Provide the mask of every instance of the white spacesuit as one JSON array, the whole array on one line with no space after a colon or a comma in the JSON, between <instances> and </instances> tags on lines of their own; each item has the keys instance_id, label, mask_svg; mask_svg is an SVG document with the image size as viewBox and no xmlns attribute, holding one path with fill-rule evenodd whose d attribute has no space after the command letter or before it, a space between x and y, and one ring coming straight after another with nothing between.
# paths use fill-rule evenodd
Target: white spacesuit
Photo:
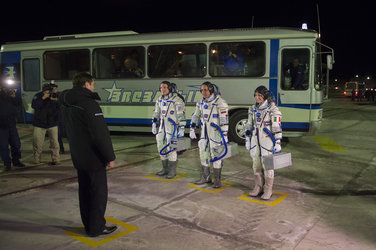
<instances>
[{"instance_id":1,"label":"white spacesuit","mask_svg":"<svg viewBox=\"0 0 376 250\"><path fill-rule=\"evenodd\" d=\"M191 139L197 139L193 128L197 128L201 119L201 132L200 139L198 143L202 170L202 178L194 183L197 184L211 183L210 172L210 163L213 162L214 178L214 187L217 188L221 187L221 172L223 161L221 160L225 153L225 145L228 141L227 137L228 127L228 106L225 100L220 97L217 93L215 85L208 82L206 82L201 85L201 90L203 94L204 98L196 104L196 108L191 121L191 130L190 135ZM210 96L206 99L203 92L203 87L210 92Z\"/></svg>"},{"instance_id":2,"label":"white spacesuit","mask_svg":"<svg viewBox=\"0 0 376 250\"><path fill-rule=\"evenodd\" d=\"M158 98L156 102L153 117L152 131L156 136L157 146L162 162L163 169L156 174L160 176L166 175L170 179L176 177L177 158L177 154L176 150L177 146L177 138L184 137L184 128L186 124L185 115L185 106L184 99L178 94L174 92L174 83L170 83L164 80L161 85L165 84L168 85L169 93ZM158 123L160 128L157 130Z\"/></svg>"},{"instance_id":3,"label":"white spacesuit","mask_svg":"<svg viewBox=\"0 0 376 250\"><path fill-rule=\"evenodd\" d=\"M246 148L250 150L250 154L253 159L253 169L255 177L255 186L252 192L250 192L250 196L256 196L263 191L264 192L261 198L266 200L271 198L274 179L274 170L267 170L265 169L262 157L281 151L281 141L282 137L281 120L282 115L277 106L272 102L270 97L271 93L262 85L255 90L255 96L260 93L263 97L263 100L249 108L248 115L248 120L246 124ZM263 185L265 179L265 185Z\"/></svg>"}]
</instances>

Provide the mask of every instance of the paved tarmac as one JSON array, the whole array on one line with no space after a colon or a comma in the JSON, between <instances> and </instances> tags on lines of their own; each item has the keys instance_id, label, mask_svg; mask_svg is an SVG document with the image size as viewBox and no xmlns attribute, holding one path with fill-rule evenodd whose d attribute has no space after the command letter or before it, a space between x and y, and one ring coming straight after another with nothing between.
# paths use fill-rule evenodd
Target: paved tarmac
<instances>
[{"instance_id":1,"label":"paved tarmac","mask_svg":"<svg viewBox=\"0 0 376 250\"><path fill-rule=\"evenodd\" d=\"M223 178L224 188L216 189L206 185L198 186L192 184L199 176L199 164L197 142L192 142L192 148L179 156L178 177L169 181L154 175L161 167L154 136L144 133L113 133L112 138L117 158L115 168L108 170L109 199L106 213L108 224L117 224L119 229L110 235L90 238L85 235L79 214L76 173L68 154L61 155L62 164L58 166L47 165L50 160L47 140L41 165L32 165L32 126L18 125L22 143L22 160L28 167L0 173L0 249L146 249L342 249L376 249L376 158L374 129L376 122L376 105L365 103L352 103L347 99L337 98L325 102L322 128L316 136L291 138L283 143L283 150L293 154L293 166L277 170L272 199L267 202L247 196L254 183L251 166L252 162L247 151L241 146L239 154L224 161Z\"/></svg>"}]
</instances>

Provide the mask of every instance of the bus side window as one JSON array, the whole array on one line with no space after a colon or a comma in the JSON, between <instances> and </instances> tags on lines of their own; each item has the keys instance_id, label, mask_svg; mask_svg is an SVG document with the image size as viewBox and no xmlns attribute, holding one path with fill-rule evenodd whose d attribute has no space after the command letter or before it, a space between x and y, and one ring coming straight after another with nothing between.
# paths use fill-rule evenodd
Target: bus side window
<instances>
[{"instance_id":1,"label":"bus side window","mask_svg":"<svg viewBox=\"0 0 376 250\"><path fill-rule=\"evenodd\" d=\"M309 62L310 56L310 51L307 49L284 49L282 53L281 88L284 90L307 90L309 87L309 72L310 66Z\"/></svg>"},{"instance_id":2,"label":"bus side window","mask_svg":"<svg viewBox=\"0 0 376 250\"><path fill-rule=\"evenodd\" d=\"M40 89L40 62L38 58L29 58L23 60L23 81L24 79L23 90L26 91L39 91Z\"/></svg>"},{"instance_id":3,"label":"bus side window","mask_svg":"<svg viewBox=\"0 0 376 250\"><path fill-rule=\"evenodd\" d=\"M80 49L76 50L72 50L50 51L46 51L43 56L44 76L45 80L71 80L75 73L84 71L86 72L90 71L90 51L87 49Z\"/></svg>"},{"instance_id":4,"label":"bus side window","mask_svg":"<svg viewBox=\"0 0 376 250\"><path fill-rule=\"evenodd\" d=\"M94 68L93 72L95 77L99 79L105 79L128 78L141 78L144 76L145 64L144 59L145 51L144 47L138 46L140 47L124 47L96 49L94 50L93 55L94 60L93 64Z\"/></svg>"},{"instance_id":5,"label":"bus side window","mask_svg":"<svg viewBox=\"0 0 376 250\"><path fill-rule=\"evenodd\" d=\"M174 45L154 45L149 47L148 54L148 75L151 77L203 77L206 73L206 46L203 44L178 44Z\"/></svg>"},{"instance_id":6,"label":"bus side window","mask_svg":"<svg viewBox=\"0 0 376 250\"><path fill-rule=\"evenodd\" d=\"M229 77L227 76L254 77L259 77L265 75L265 65L266 61L265 50L265 43L260 41L255 42L227 43L215 43L211 44L210 49L210 76L222 76Z\"/></svg>"}]
</instances>

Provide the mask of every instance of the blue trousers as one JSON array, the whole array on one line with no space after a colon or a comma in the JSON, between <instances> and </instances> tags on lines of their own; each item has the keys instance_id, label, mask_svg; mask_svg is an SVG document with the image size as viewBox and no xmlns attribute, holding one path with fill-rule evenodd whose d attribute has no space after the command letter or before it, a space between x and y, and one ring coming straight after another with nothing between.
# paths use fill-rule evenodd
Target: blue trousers
<instances>
[{"instance_id":1,"label":"blue trousers","mask_svg":"<svg viewBox=\"0 0 376 250\"><path fill-rule=\"evenodd\" d=\"M0 154L5 166L10 166L12 161L14 163L12 164L17 164L19 161L21 157L21 153L20 148L21 148L21 144L17 129L15 125L8 128L6 129L0 128ZM11 149L12 150L9 150L9 145ZM9 153L10 153L11 151L11 158Z\"/></svg>"}]
</instances>

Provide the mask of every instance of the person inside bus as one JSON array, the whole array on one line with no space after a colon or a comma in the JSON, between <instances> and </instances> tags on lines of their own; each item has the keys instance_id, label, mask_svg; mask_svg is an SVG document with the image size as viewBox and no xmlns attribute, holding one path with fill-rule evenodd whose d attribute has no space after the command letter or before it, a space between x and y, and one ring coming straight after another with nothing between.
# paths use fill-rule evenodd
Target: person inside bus
<instances>
[{"instance_id":1,"label":"person inside bus","mask_svg":"<svg viewBox=\"0 0 376 250\"><path fill-rule=\"evenodd\" d=\"M143 77L143 71L133 63L132 64L132 59L131 57L127 57L124 61L123 67L120 73L120 77L123 78L138 78Z\"/></svg>"},{"instance_id":2,"label":"person inside bus","mask_svg":"<svg viewBox=\"0 0 376 250\"><path fill-rule=\"evenodd\" d=\"M303 64L300 64L300 62L298 58L294 58L292 62L288 65L287 72L290 74L291 78L291 89L299 90L303 90L304 89L303 85L305 68Z\"/></svg>"},{"instance_id":3,"label":"person inside bus","mask_svg":"<svg viewBox=\"0 0 376 250\"><path fill-rule=\"evenodd\" d=\"M224 55L223 54L222 59L224 63L224 74L227 75L233 76L242 74L244 71L244 59L243 57L238 50L236 46L232 46L234 47L230 50L226 51Z\"/></svg>"},{"instance_id":4,"label":"person inside bus","mask_svg":"<svg viewBox=\"0 0 376 250\"><path fill-rule=\"evenodd\" d=\"M181 59L182 61L182 55L178 53L174 60L174 61L166 71L166 76L171 77L179 77L183 76L182 69L182 64Z\"/></svg>"},{"instance_id":5,"label":"person inside bus","mask_svg":"<svg viewBox=\"0 0 376 250\"><path fill-rule=\"evenodd\" d=\"M110 59L111 75L112 77L117 78L121 75L120 74L122 67L121 62L118 57L115 53L113 53L110 55Z\"/></svg>"},{"instance_id":6,"label":"person inside bus","mask_svg":"<svg viewBox=\"0 0 376 250\"><path fill-rule=\"evenodd\" d=\"M185 106L184 99L180 94L176 92L176 85L167 81L163 81L160 85L160 90L162 94L156 101L152 121L152 132L156 137L158 151L162 162L162 170L156 173L159 176L166 176L168 180L173 178L176 176L177 160L177 139L183 137L184 137L184 130L186 122L185 117Z\"/></svg>"},{"instance_id":7,"label":"person inside bus","mask_svg":"<svg viewBox=\"0 0 376 250\"><path fill-rule=\"evenodd\" d=\"M246 148L250 153L253 160L253 170L255 178L255 185L253 190L249 194L250 196L255 197L262 193L261 199L268 200L272 195L272 190L274 179L274 170L270 170L265 168L263 157L264 156L270 155L281 151L282 130L281 125L281 121L282 115L278 108L273 101L273 95L266 87L261 85L262 86L257 87L254 93L254 96L256 100L256 104L249 108L248 113L248 119L245 126Z\"/></svg>"}]
</instances>

